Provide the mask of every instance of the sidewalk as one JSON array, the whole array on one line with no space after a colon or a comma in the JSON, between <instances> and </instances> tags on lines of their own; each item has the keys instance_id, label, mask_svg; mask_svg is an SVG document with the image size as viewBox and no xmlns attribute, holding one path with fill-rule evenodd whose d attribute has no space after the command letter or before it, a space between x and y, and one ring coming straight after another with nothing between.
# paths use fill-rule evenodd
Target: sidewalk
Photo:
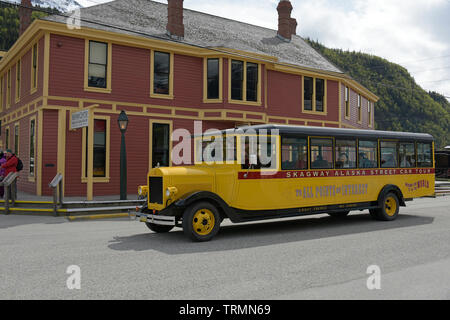
<instances>
[{"instance_id":1,"label":"sidewalk","mask_svg":"<svg viewBox=\"0 0 450 320\"><path fill-rule=\"evenodd\" d=\"M34 201L53 202L53 196L39 196L27 193L22 191L17 191L17 201ZM105 201L120 200L120 195L111 195L109 196L97 196L93 198L93 201ZM82 197L64 197L63 202L83 201L87 201L86 196ZM127 200L137 200L138 198L137 194L127 194Z\"/></svg>"}]
</instances>

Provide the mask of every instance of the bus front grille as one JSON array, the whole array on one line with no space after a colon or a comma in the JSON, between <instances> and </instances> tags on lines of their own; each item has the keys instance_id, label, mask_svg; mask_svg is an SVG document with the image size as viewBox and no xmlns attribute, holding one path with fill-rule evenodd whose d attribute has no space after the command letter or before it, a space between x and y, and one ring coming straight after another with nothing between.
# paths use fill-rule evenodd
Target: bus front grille
<instances>
[{"instance_id":1,"label":"bus front grille","mask_svg":"<svg viewBox=\"0 0 450 320\"><path fill-rule=\"evenodd\" d=\"M149 177L149 203L163 204L163 182L162 177Z\"/></svg>"}]
</instances>

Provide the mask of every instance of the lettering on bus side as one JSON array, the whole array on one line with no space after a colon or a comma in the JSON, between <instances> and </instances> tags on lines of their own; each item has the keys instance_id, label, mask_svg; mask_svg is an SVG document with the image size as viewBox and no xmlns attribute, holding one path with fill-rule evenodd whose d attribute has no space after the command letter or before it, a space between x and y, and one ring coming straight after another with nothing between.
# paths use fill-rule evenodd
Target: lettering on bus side
<instances>
[{"instance_id":1,"label":"lettering on bus side","mask_svg":"<svg viewBox=\"0 0 450 320\"><path fill-rule=\"evenodd\" d=\"M297 198L309 199L313 198L317 198L338 197L358 195L364 195L368 194L368 184L348 184L344 185L338 185L340 186L332 185L318 186L314 187L308 186L303 187L303 189L296 189L295 192Z\"/></svg>"}]
</instances>

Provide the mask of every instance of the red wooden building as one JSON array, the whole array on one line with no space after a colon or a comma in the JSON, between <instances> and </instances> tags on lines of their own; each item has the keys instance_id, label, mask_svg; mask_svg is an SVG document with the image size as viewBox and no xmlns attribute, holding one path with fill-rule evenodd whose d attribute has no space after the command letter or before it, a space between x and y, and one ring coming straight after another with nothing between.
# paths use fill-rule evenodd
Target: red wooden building
<instances>
[{"instance_id":1,"label":"red wooden building","mask_svg":"<svg viewBox=\"0 0 450 320\"><path fill-rule=\"evenodd\" d=\"M121 110L126 111L130 122L126 135L128 169L128 189L133 193L137 186L145 183L147 171L156 164L171 165L170 152L173 146L169 134L178 127L193 131L194 120L203 120L203 130L211 128L223 129L249 123L268 123L373 129L376 96L325 59L296 34L297 22L291 16L291 2L283 0L277 5L279 29L273 30L185 9L182 0L168 0L168 5L146 0L117 0L81 10L81 21L57 15L34 21L24 32L0 62L0 92L1 148L14 150L25 164L18 181L20 190L39 195L50 195L48 184L58 172L64 175L64 192L67 197L119 194L120 132L116 121ZM71 114L88 108L93 115L88 129L71 130ZM89 178L89 166L94 178Z\"/></svg>"}]
</instances>

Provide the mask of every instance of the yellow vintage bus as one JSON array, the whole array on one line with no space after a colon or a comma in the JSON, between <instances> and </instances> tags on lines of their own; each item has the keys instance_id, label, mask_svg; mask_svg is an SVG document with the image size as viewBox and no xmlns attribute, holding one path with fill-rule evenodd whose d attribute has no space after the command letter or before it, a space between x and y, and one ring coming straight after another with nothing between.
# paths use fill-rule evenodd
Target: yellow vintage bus
<instances>
[{"instance_id":1,"label":"yellow vintage bus","mask_svg":"<svg viewBox=\"0 0 450 320\"><path fill-rule=\"evenodd\" d=\"M148 175L148 185L139 187L139 194L147 196L147 203L136 211L135 217L146 224L154 232L168 232L175 227L181 227L187 236L196 241L208 241L218 233L222 220L229 219L234 223L326 213L334 217L345 217L351 210L368 210L374 219L387 221L394 220L398 215L400 206L405 206L405 202L417 197L434 195L434 146L433 137L427 134L316 127L276 125L260 125L222 131L195 138L195 164L190 166L153 168Z\"/></svg>"}]
</instances>

